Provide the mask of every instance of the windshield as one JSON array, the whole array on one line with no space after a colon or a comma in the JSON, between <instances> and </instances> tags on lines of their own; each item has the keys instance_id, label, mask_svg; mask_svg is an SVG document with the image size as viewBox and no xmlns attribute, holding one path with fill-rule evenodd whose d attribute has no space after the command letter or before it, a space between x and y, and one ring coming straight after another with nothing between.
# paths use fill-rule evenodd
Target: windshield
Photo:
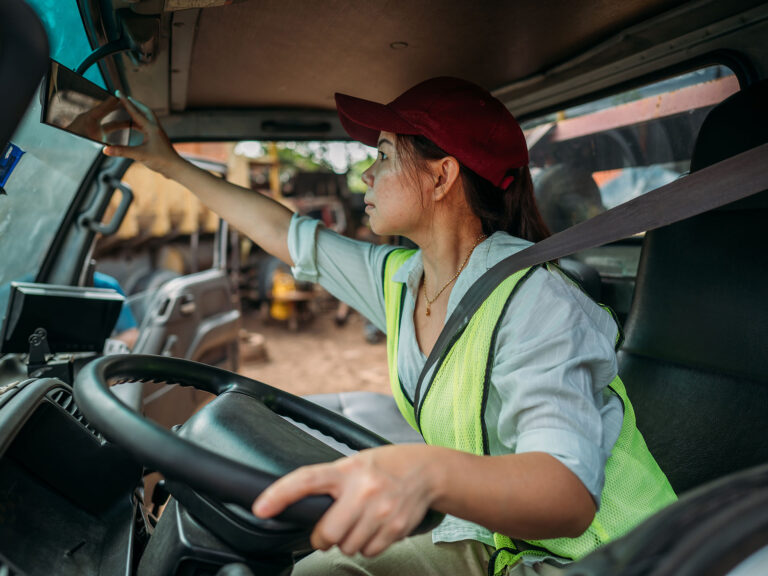
<instances>
[{"instance_id":1,"label":"windshield","mask_svg":"<svg viewBox=\"0 0 768 576\"><path fill-rule=\"evenodd\" d=\"M85 33L76 0L26 0L33 7L43 23L49 40L50 50L50 56L74 71L79 65L92 51ZM105 87L104 81L97 65L92 65L83 76L102 87Z\"/></svg>"},{"instance_id":2,"label":"windshield","mask_svg":"<svg viewBox=\"0 0 768 576\"><path fill-rule=\"evenodd\" d=\"M100 145L39 123L41 115L39 99L36 94L0 162L0 185L6 194L0 194L0 319L5 317L10 281L35 281L47 251L83 178L99 152ZM76 0L28 0L44 24L49 40L51 57L72 68L76 68L91 51L83 26ZM103 79L97 66L92 66L85 77L104 87Z\"/></svg>"},{"instance_id":3,"label":"windshield","mask_svg":"<svg viewBox=\"0 0 768 576\"><path fill-rule=\"evenodd\" d=\"M5 316L10 281L35 281L46 253L83 178L101 149L100 145L40 123L40 105L35 98L12 139L12 149L19 158L3 187L6 193L0 196L0 316Z\"/></svg>"}]
</instances>

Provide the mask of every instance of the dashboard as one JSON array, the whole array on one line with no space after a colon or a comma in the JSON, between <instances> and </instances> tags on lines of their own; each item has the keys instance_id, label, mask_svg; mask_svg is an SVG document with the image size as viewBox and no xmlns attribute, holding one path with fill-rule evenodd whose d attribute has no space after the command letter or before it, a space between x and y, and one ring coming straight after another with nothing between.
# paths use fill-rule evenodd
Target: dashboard
<instances>
[{"instance_id":1,"label":"dashboard","mask_svg":"<svg viewBox=\"0 0 768 576\"><path fill-rule=\"evenodd\" d=\"M121 449L107 441L90 426L75 404L70 386L57 378L27 378L25 366L16 355L0 358L0 572L20 576L48 575L131 574L133 570L136 524L141 521L135 492L141 481L142 468Z\"/></svg>"}]
</instances>

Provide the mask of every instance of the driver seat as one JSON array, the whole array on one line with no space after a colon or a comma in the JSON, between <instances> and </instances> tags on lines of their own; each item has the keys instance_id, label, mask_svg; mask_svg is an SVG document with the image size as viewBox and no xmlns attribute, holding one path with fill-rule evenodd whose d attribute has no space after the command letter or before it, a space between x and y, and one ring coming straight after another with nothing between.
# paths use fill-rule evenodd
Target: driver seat
<instances>
[{"instance_id":1,"label":"driver seat","mask_svg":"<svg viewBox=\"0 0 768 576\"><path fill-rule=\"evenodd\" d=\"M768 190L741 201L647 233L644 240L634 298L626 326L626 338L619 355L619 370L637 414L637 424L650 450L678 494L730 473L768 462L768 308L763 287L768 285L768 260L765 253L765 226L768 221ZM762 81L728 98L710 111L700 130L691 161L691 172L768 142L768 81Z\"/></svg>"}]
</instances>

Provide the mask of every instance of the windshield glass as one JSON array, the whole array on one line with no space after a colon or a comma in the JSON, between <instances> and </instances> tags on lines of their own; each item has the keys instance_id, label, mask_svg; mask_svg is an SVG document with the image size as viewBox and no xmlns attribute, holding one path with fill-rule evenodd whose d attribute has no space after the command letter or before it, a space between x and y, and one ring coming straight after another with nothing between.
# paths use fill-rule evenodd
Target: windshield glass
<instances>
[{"instance_id":1,"label":"windshield glass","mask_svg":"<svg viewBox=\"0 0 768 576\"><path fill-rule=\"evenodd\" d=\"M39 123L41 114L39 99L36 94L0 162L1 173L0 184L5 193L0 196L0 319L5 317L10 281L35 281L49 246L84 176L99 152L100 145ZM52 58L74 69L92 50L87 39L76 0L28 0L42 21L47 32ZM105 86L98 66L92 66L85 76L101 86Z\"/></svg>"},{"instance_id":2,"label":"windshield glass","mask_svg":"<svg viewBox=\"0 0 768 576\"><path fill-rule=\"evenodd\" d=\"M74 71L78 66L92 51L85 33L76 0L26 0L33 7L43 23L48 36L50 48L50 56ZM97 65L92 65L86 73L85 77L100 86L105 87L104 81Z\"/></svg>"},{"instance_id":3,"label":"windshield glass","mask_svg":"<svg viewBox=\"0 0 768 576\"><path fill-rule=\"evenodd\" d=\"M35 281L46 253L83 178L100 150L101 145L40 123L40 104L35 98L11 141L11 149L18 160L10 173L6 173L5 194L0 195L0 316L5 316L10 281Z\"/></svg>"}]
</instances>

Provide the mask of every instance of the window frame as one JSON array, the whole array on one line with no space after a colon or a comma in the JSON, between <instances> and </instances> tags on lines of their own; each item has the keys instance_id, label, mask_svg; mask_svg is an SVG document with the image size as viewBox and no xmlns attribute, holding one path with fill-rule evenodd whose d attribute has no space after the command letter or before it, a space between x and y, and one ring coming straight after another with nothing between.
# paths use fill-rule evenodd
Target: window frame
<instances>
[{"instance_id":1,"label":"window frame","mask_svg":"<svg viewBox=\"0 0 768 576\"><path fill-rule=\"evenodd\" d=\"M711 66L725 66L733 72L739 84L739 89L744 89L759 78L754 67L745 56L735 51L723 50L718 50L650 73L638 76L630 80L615 84L608 88L595 91L586 95L564 100L559 104L539 109L515 117L521 125L533 119L592 102L655 83Z\"/></svg>"}]
</instances>

